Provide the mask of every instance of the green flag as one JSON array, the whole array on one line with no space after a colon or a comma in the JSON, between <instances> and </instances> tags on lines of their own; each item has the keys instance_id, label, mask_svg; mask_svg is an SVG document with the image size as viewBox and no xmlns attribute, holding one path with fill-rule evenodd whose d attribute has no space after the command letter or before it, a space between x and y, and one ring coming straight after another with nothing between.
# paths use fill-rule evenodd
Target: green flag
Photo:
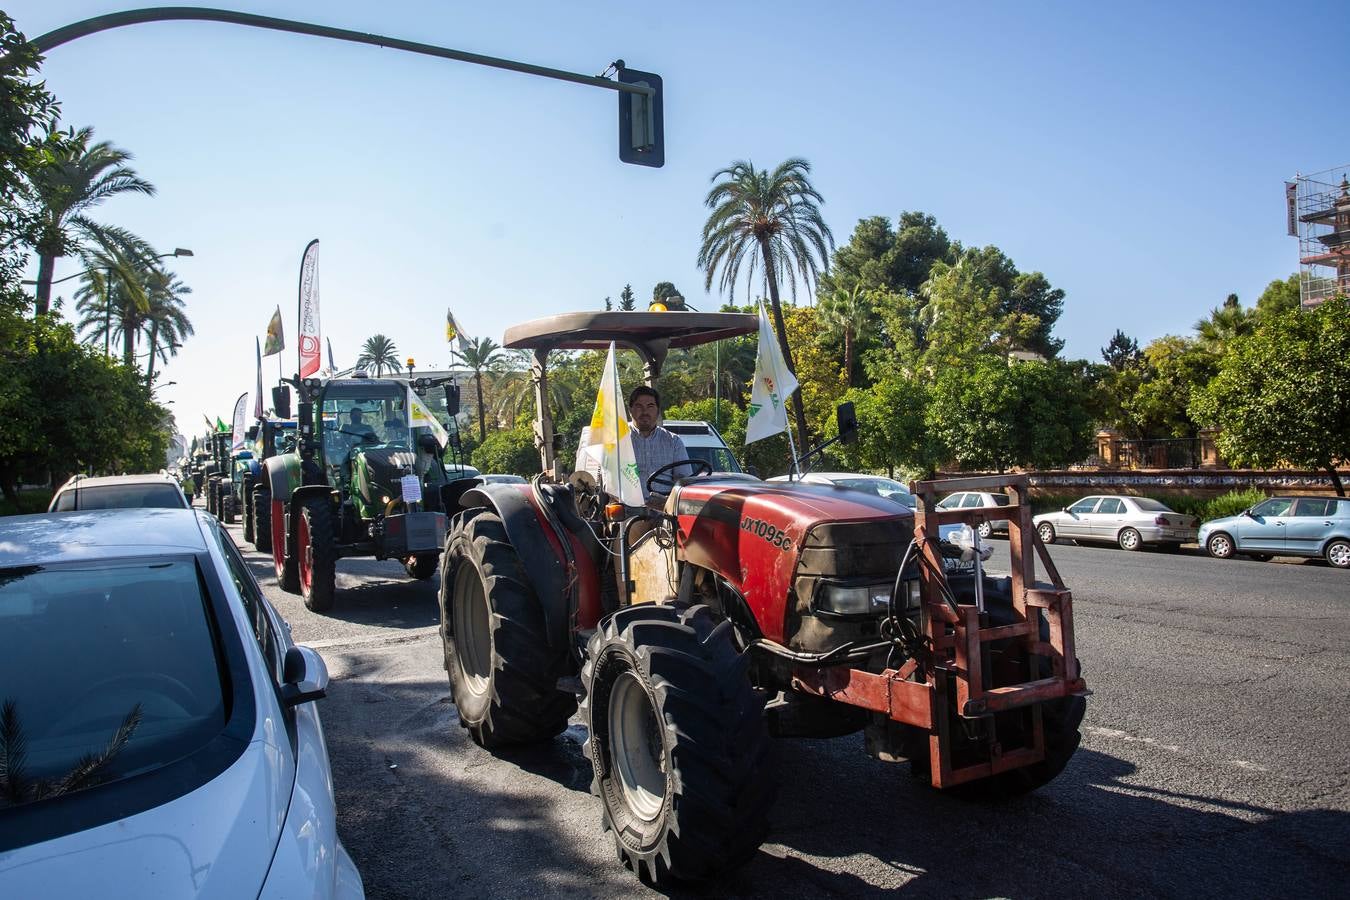
<instances>
[{"instance_id":1,"label":"green flag","mask_svg":"<svg viewBox=\"0 0 1350 900\"><path fill-rule=\"evenodd\" d=\"M231 431L231 427L225 423L218 417L216 424L216 430L220 432L227 432Z\"/></svg>"}]
</instances>

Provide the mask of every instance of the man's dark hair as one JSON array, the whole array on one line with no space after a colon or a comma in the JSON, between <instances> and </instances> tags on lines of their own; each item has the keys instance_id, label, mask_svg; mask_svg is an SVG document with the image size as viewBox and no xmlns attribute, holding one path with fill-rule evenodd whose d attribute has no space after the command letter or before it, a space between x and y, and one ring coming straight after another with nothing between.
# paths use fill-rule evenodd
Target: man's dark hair
<instances>
[{"instance_id":1,"label":"man's dark hair","mask_svg":"<svg viewBox=\"0 0 1350 900\"><path fill-rule=\"evenodd\" d=\"M660 396L656 389L644 384L633 389L630 393L627 399L627 404L630 408L640 396L651 396L656 403L658 409L662 408Z\"/></svg>"},{"instance_id":2,"label":"man's dark hair","mask_svg":"<svg viewBox=\"0 0 1350 900\"><path fill-rule=\"evenodd\" d=\"M358 407L354 407L349 411L351 420L354 422L358 417L363 417L363 411Z\"/></svg>"}]
</instances>

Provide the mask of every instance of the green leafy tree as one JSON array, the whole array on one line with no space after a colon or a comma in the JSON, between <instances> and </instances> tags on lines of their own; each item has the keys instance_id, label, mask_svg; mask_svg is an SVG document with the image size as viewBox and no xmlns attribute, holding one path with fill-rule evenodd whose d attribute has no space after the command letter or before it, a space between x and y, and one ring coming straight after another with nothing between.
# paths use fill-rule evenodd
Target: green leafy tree
<instances>
[{"instance_id":1,"label":"green leafy tree","mask_svg":"<svg viewBox=\"0 0 1350 900\"><path fill-rule=\"evenodd\" d=\"M1196 342L1198 347L1216 356L1221 356L1228 343L1237 338L1251 333L1257 321L1254 313L1242 307L1236 294L1229 294L1221 306L1213 309L1207 317L1196 322L1194 327L1197 334Z\"/></svg>"},{"instance_id":2,"label":"green leafy tree","mask_svg":"<svg viewBox=\"0 0 1350 900\"><path fill-rule=\"evenodd\" d=\"M1284 312L1300 309L1301 299L1299 275L1295 273L1283 280L1276 279L1270 282L1257 300L1255 311L1259 317L1273 316Z\"/></svg>"},{"instance_id":3,"label":"green leafy tree","mask_svg":"<svg viewBox=\"0 0 1350 900\"><path fill-rule=\"evenodd\" d=\"M1121 402L1135 434L1142 438L1173 438L1194 437L1198 427L1187 411L1193 394L1207 383L1215 373L1216 357L1191 339L1166 334L1152 342L1143 350L1144 360L1137 388Z\"/></svg>"},{"instance_id":4,"label":"green leafy tree","mask_svg":"<svg viewBox=\"0 0 1350 900\"><path fill-rule=\"evenodd\" d=\"M853 388L844 394L840 402L853 402L859 425L858 441L847 445L837 445L837 453L850 469L861 471L884 470L893 478L897 470L930 474L938 462L925 419L928 399L926 386L916 378L892 373L866 389ZM837 424L826 432L831 437L837 434Z\"/></svg>"},{"instance_id":5,"label":"green leafy tree","mask_svg":"<svg viewBox=\"0 0 1350 900\"><path fill-rule=\"evenodd\" d=\"M676 311L682 311L686 309L684 297L672 282L664 281L656 284L653 290L652 302L660 302L666 304L669 310Z\"/></svg>"},{"instance_id":6,"label":"green leafy tree","mask_svg":"<svg viewBox=\"0 0 1350 900\"><path fill-rule=\"evenodd\" d=\"M751 162L738 161L713 174L713 186L704 202L711 212L704 226L698 264L705 272L705 290L720 276L720 286L734 303L735 285L747 260L747 282L754 283L756 270L760 272L766 285L782 356L791 370L796 372L780 300L780 280L785 278L795 299L798 275L812 291L820 271L827 266L834 239L818 208L824 200L809 180L810 164L804 159L792 157L771 170L757 170ZM803 403L799 392L793 394L793 406L799 438L804 442L809 438Z\"/></svg>"},{"instance_id":7,"label":"green leafy tree","mask_svg":"<svg viewBox=\"0 0 1350 900\"><path fill-rule=\"evenodd\" d=\"M820 295L823 299L841 288L850 291L857 283L868 289L883 289L900 294L916 293L929 278L932 264L938 261L955 262L954 251L960 247L954 244L932 216L918 211L905 211L893 227L888 217L876 216L859 220L848 242L836 250L829 271L820 277Z\"/></svg>"},{"instance_id":8,"label":"green leafy tree","mask_svg":"<svg viewBox=\"0 0 1350 900\"><path fill-rule=\"evenodd\" d=\"M1251 334L1233 339L1221 361L1217 375L1193 397L1189 411L1199 421L1220 428L1217 445L1223 456L1235 464L1262 467L1289 465L1326 470L1340 496L1346 492L1336 466L1350 460L1350 301L1340 296L1306 312L1292 310L1262 318Z\"/></svg>"},{"instance_id":9,"label":"green leafy tree","mask_svg":"<svg viewBox=\"0 0 1350 900\"><path fill-rule=\"evenodd\" d=\"M74 253L82 253L96 247L127 262L143 261L144 243L123 229L98 223L89 217L88 212L108 199L127 193L154 195L155 187L136 173L129 165L131 154L106 142L92 143L93 129L84 128L71 133L68 141L45 145L39 164L28 171L31 192L39 207L40 227L35 243L39 258L35 310L38 315L45 314L49 307L55 259Z\"/></svg>"},{"instance_id":10,"label":"green leafy tree","mask_svg":"<svg viewBox=\"0 0 1350 900\"><path fill-rule=\"evenodd\" d=\"M635 297L630 284L626 284L621 292L618 307L618 311L634 311L635 307Z\"/></svg>"},{"instance_id":11,"label":"green leafy tree","mask_svg":"<svg viewBox=\"0 0 1350 900\"><path fill-rule=\"evenodd\" d=\"M844 373L847 384L852 387L856 360L855 348L859 333L864 330L872 314L872 305L869 292L856 283L851 289L840 288L820 302L820 320L824 326L820 336L826 340L841 339L843 344Z\"/></svg>"},{"instance_id":12,"label":"green leafy tree","mask_svg":"<svg viewBox=\"0 0 1350 900\"><path fill-rule=\"evenodd\" d=\"M20 283L29 257L23 248L36 244L41 232L42 220L31 200L29 184L45 157L59 154L67 138L55 129L60 109L53 96L36 76L41 58L38 52L15 27L12 19L0 10L0 55L6 60L0 68L0 232L6 239L0 242L0 307L14 310L26 308L29 301Z\"/></svg>"},{"instance_id":13,"label":"green leafy tree","mask_svg":"<svg viewBox=\"0 0 1350 900\"><path fill-rule=\"evenodd\" d=\"M356 367L374 371L376 377L381 377L387 372L399 373L402 369L397 348L392 340L382 334L375 334L365 341L356 361Z\"/></svg>"},{"instance_id":14,"label":"green leafy tree","mask_svg":"<svg viewBox=\"0 0 1350 900\"><path fill-rule=\"evenodd\" d=\"M480 446L486 441L486 430L487 408L484 401L484 373L495 373L504 361L500 346L489 337L470 339L463 350L452 351L452 356L472 371L474 376L476 391Z\"/></svg>"},{"instance_id":15,"label":"green leafy tree","mask_svg":"<svg viewBox=\"0 0 1350 900\"><path fill-rule=\"evenodd\" d=\"M603 304L605 311L613 311L613 304L610 297L606 296L603 301Z\"/></svg>"},{"instance_id":16,"label":"green leafy tree","mask_svg":"<svg viewBox=\"0 0 1350 900\"><path fill-rule=\"evenodd\" d=\"M511 474L528 477L539 472L540 460L534 442L532 429L527 426L517 426L511 429L498 431L487 437L472 451L472 464L484 473Z\"/></svg>"},{"instance_id":17,"label":"green leafy tree","mask_svg":"<svg viewBox=\"0 0 1350 900\"><path fill-rule=\"evenodd\" d=\"M1102 358L1111 369L1117 372L1122 372L1132 366L1137 365L1142 361L1143 357L1136 340L1130 337L1118 328L1105 348L1101 348Z\"/></svg>"},{"instance_id":18,"label":"green leafy tree","mask_svg":"<svg viewBox=\"0 0 1350 900\"><path fill-rule=\"evenodd\" d=\"M930 432L946 455L964 468L991 468L1001 472L1013 466L1048 468L1069 464L1085 458L1092 449L1093 424L1091 390L1076 374L1072 366L1059 362L1009 362L997 357L985 356L971 363L946 369L935 380L925 418Z\"/></svg>"}]
</instances>

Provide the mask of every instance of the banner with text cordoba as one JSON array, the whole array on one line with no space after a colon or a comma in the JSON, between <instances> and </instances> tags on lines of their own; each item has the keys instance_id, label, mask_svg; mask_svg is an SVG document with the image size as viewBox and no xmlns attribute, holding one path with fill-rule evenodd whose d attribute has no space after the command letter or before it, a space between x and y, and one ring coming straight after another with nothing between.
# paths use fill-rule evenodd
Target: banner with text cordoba
<instances>
[{"instance_id":1,"label":"banner with text cordoba","mask_svg":"<svg viewBox=\"0 0 1350 900\"><path fill-rule=\"evenodd\" d=\"M299 288L299 326L298 331L299 375L303 378L313 375L320 370L322 357L320 335L318 260L319 240L314 238L307 246L302 259Z\"/></svg>"}]
</instances>

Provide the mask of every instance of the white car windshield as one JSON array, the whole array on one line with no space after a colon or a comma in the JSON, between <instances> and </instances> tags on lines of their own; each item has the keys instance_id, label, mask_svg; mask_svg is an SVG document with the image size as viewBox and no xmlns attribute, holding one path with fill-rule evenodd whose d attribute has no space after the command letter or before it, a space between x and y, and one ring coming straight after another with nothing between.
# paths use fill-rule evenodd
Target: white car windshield
<instances>
[{"instance_id":1,"label":"white car windshield","mask_svg":"<svg viewBox=\"0 0 1350 900\"><path fill-rule=\"evenodd\" d=\"M20 735L26 751L17 763L11 749L0 805L38 801L147 772L177 761L209 743L225 726L226 706L219 656L196 567L191 559L173 558L0 569L0 701L9 730Z\"/></svg>"}]
</instances>

